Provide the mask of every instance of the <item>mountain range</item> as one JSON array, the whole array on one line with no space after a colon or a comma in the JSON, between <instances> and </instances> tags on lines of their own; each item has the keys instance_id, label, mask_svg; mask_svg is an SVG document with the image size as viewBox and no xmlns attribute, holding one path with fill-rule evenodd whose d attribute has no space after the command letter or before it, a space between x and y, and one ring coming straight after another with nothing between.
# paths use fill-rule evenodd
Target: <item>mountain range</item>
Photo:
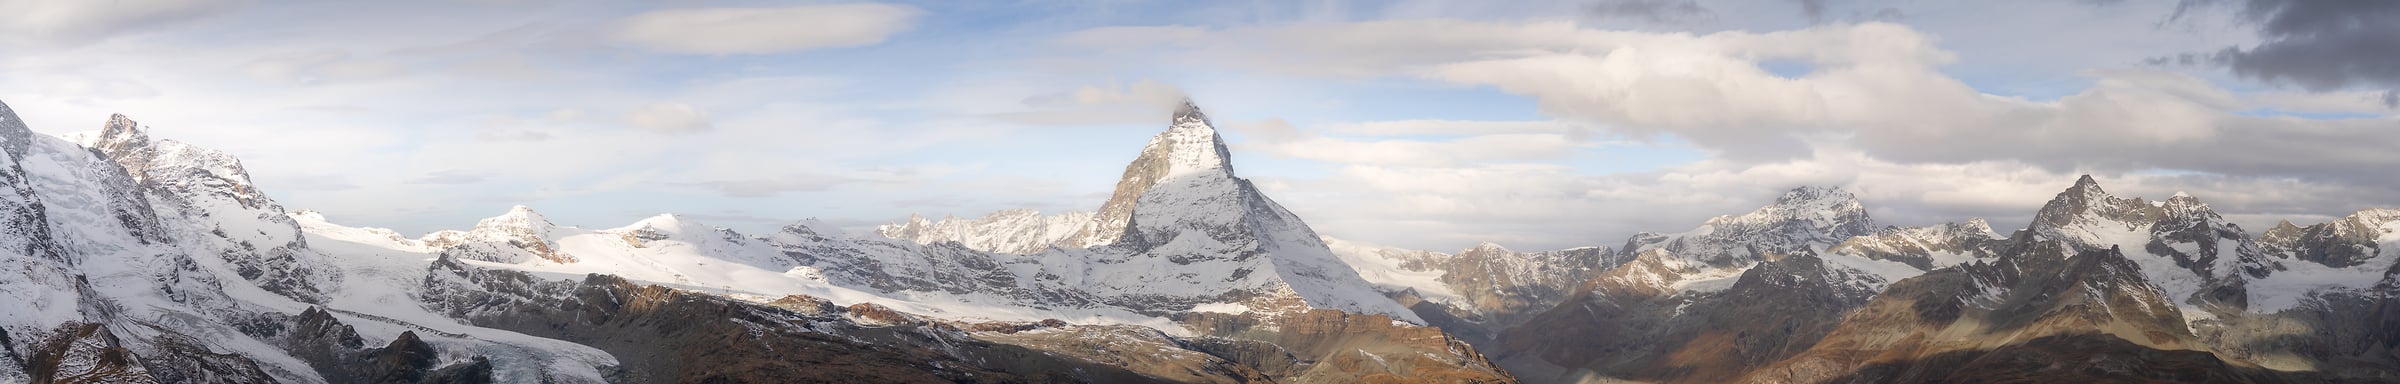
<instances>
[{"instance_id":1,"label":"mountain range","mask_svg":"<svg viewBox=\"0 0 2400 384\"><path fill-rule=\"evenodd\" d=\"M2400 375L2400 210L2369 209L2327 224L2282 224L2253 236L2190 195L2155 201L2114 196L2084 176L2043 206L2027 228L2002 234L1979 219L1922 227L1878 226L1855 196L1837 187L1796 187L1756 211L1713 218L1685 232L1636 234L1620 244L1523 253L1491 242L1453 253L1391 248L1324 237L1234 171L1232 154L1208 117L1187 100L1125 168L1113 193L1092 212L1001 211L982 218L909 219L862 233L804 219L770 233L746 234L668 213L610 229L560 225L524 205L467 227L410 237L392 230L342 225L317 212L285 208L252 183L239 158L150 134L152 129L124 116L109 117L98 131L55 137L37 134L0 103L0 266L0 382L318 383L645 382L1461 382L2391 382Z\"/></svg>"}]
</instances>

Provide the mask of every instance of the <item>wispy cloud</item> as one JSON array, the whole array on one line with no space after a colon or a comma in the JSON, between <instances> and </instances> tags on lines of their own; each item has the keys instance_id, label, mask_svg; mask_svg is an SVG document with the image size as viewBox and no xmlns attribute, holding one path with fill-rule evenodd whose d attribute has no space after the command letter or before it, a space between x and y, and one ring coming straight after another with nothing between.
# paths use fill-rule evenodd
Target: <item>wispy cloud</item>
<instances>
[{"instance_id":1,"label":"wispy cloud","mask_svg":"<svg viewBox=\"0 0 2400 384\"><path fill-rule=\"evenodd\" d=\"M923 10L903 5L868 3L855 3L764 8L717 8L661 10L636 15L623 20L616 36L618 40L661 52L708 54L760 54L867 45L881 43L893 35L909 29Z\"/></svg>"},{"instance_id":2,"label":"wispy cloud","mask_svg":"<svg viewBox=\"0 0 2400 384\"><path fill-rule=\"evenodd\" d=\"M451 185L480 183L487 180L488 176L476 172L459 170L442 170L427 173L407 179L404 183L413 184L442 184Z\"/></svg>"}]
</instances>

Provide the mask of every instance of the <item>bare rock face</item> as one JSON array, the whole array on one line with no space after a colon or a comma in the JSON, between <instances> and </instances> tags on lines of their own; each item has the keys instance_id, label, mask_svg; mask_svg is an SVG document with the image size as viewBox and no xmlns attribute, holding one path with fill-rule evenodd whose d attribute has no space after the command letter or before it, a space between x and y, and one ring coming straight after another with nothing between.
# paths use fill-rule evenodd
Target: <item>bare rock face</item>
<instances>
[{"instance_id":1,"label":"bare rock face","mask_svg":"<svg viewBox=\"0 0 2400 384\"><path fill-rule=\"evenodd\" d=\"M1192 383L1261 383L1276 382L1273 378L1249 366L1192 348L1187 342L1166 335L1156 330L1135 326L1069 326L1025 331L980 332L972 334L978 339L998 343L1018 346L1121 368L1163 380Z\"/></svg>"},{"instance_id":2,"label":"bare rock face","mask_svg":"<svg viewBox=\"0 0 2400 384\"><path fill-rule=\"evenodd\" d=\"M808 315L822 315L840 312L845 309L825 299L804 295L788 295L768 303L770 305Z\"/></svg>"},{"instance_id":3,"label":"bare rock face","mask_svg":"<svg viewBox=\"0 0 2400 384\"><path fill-rule=\"evenodd\" d=\"M1738 378L1740 373L1771 364L1806 349L1834 328L1849 311L1860 306L1875 294L1874 287L1860 282L1873 277L1854 276L1812 255L1798 255L1765 262L1744 271L1727 290L1716 292L1672 292L1644 282L1656 278L1672 279L1687 272L1665 264L1656 250L1605 275L1560 306L1508 332L1495 349L1511 354L1502 361L1535 382L1567 381L1580 377L1602 377L1623 380L1687 382L1724 382Z\"/></svg>"},{"instance_id":4,"label":"bare rock face","mask_svg":"<svg viewBox=\"0 0 2400 384\"><path fill-rule=\"evenodd\" d=\"M520 272L476 269L451 262L439 262L425 284L436 288L426 298L427 304L475 325L503 329L593 346L616 356L623 365L612 377L629 382L843 382L869 376L887 382L1165 382L1161 379L1112 366L1042 353L1023 347L980 341L954 325L919 321L878 306L859 306L869 313L850 313L850 309L814 314L661 287L636 285L615 277L594 275L580 282L535 279ZM876 318L899 321L861 323L857 318Z\"/></svg>"},{"instance_id":5,"label":"bare rock face","mask_svg":"<svg viewBox=\"0 0 2400 384\"><path fill-rule=\"evenodd\" d=\"M33 382L62 384L75 383L159 383L139 361L140 357L125 347L115 335L99 324L68 324L56 336L47 342L25 362L30 369Z\"/></svg>"},{"instance_id":6,"label":"bare rock face","mask_svg":"<svg viewBox=\"0 0 2400 384\"><path fill-rule=\"evenodd\" d=\"M1632 236L1611 260L1623 260L1602 268L1557 304L1504 331L1488 350L1520 376L1535 382L1614 380L1711 382L1732 379L1732 374L1767 364L1803 349L1838 323L1841 316L1874 295L1889 278L1824 261L1816 256L1844 241L1871 233L1872 221L1853 195L1831 187L1807 187L1790 190L1769 204L1749 213L1712 218L1691 231L1670 234L1644 233Z\"/></svg>"},{"instance_id":7,"label":"bare rock face","mask_svg":"<svg viewBox=\"0 0 2400 384\"><path fill-rule=\"evenodd\" d=\"M1850 316L1836 329L1805 352L1767 368L1756 370L1745 380L1761 382L1819 382L1860 375L1880 377L1876 366L1941 360L1959 354L1982 354L2042 347L2032 341L2051 336L2121 341L2135 350L2186 351L2203 349L2165 292L2143 280L2140 267L2116 250L2076 251L2069 245L2024 235L2014 238L1998 263L1979 263L1939 270L1898 283ZM2139 377L2139 373L2121 372L2105 376L2120 380ZM2037 377L2063 379L2079 373L2055 373Z\"/></svg>"},{"instance_id":8,"label":"bare rock face","mask_svg":"<svg viewBox=\"0 0 2400 384\"><path fill-rule=\"evenodd\" d=\"M1249 318L1218 313L1189 313L1177 320L1203 335L1230 339L1264 341L1265 345L1244 346L1239 343L1221 343L1217 348L1238 351L1235 360L1273 364L1277 359L1276 348L1299 360L1294 365L1280 369L1270 366L1266 373L1282 378L1277 382L1328 383L1373 382L1425 382L1498 383L1517 382L1515 378L1474 350L1472 346L1435 328L1395 321L1387 316L1355 314L1329 310L1313 310L1276 321L1271 328Z\"/></svg>"},{"instance_id":9,"label":"bare rock face","mask_svg":"<svg viewBox=\"0 0 2400 384\"><path fill-rule=\"evenodd\" d=\"M405 331L386 346L368 353L367 364L372 375L369 379L375 382L400 383L416 382L423 378L424 372L431 369L438 361L438 353L412 331Z\"/></svg>"}]
</instances>

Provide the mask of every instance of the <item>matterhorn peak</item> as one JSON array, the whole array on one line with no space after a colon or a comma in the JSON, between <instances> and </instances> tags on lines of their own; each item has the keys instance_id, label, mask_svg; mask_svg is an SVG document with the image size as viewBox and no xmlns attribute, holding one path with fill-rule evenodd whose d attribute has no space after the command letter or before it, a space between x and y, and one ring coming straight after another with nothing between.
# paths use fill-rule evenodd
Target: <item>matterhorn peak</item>
<instances>
[{"instance_id":1,"label":"matterhorn peak","mask_svg":"<svg viewBox=\"0 0 2400 384\"><path fill-rule=\"evenodd\" d=\"M1171 180L1182 180L1184 184L1207 184L1225 186L1237 184L1224 141L1198 107L1187 99L1172 116L1168 129L1152 138L1135 160L1128 164L1110 199L1103 204L1087 234L1070 244L1076 246L1092 246L1112 244L1120 240L1131 223L1137 201L1154 187Z\"/></svg>"},{"instance_id":2,"label":"matterhorn peak","mask_svg":"<svg viewBox=\"0 0 2400 384\"><path fill-rule=\"evenodd\" d=\"M1171 168L1166 170L1167 177L1201 171L1221 170L1229 175L1231 171L1229 152L1221 137L1204 113L1187 99L1174 115L1169 129L1156 137L1145 148L1143 158L1156 154L1165 159Z\"/></svg>"},{"instance_id":3,"label":"matterhorn peak","mask_svg":"<svg viewBox=\"0 0 2400 384\"><path fill-rule=\"evenodd\" d=\"M1172 116L1174 120L1179 122L1185 119L1189 119L1200 120L1204 122L1208 119L1192 99L1187 97L1182 99L1179 105Z\"/></svg>"}]
</instances>

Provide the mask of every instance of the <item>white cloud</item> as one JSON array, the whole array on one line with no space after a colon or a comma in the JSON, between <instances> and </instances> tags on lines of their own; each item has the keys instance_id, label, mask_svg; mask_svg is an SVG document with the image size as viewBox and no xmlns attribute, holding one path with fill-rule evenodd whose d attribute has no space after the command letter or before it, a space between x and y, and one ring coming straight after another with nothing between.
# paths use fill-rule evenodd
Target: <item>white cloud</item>
<instances>
[{"instance_id":1,"label":"white cloud","mask_svg":"<svg viewBox=\"0 0 2400 384\"><path fill-rule=\"evenodd\" d=\"M383 79L401 74L404 70L400 64L391 61L354 57L349 51L341 49L322 49L279 53L265 56L245 64L242 68L243 72L259 80L291 84L313 84L342 81Z\"/></svg>"},{"instance_id":2,"label":"white cloud","mask_svg":"<svg viewBox=\"0 0 2400 384\"><path fill-rule=\"evenodd\" d=\"M121 0L99 1L6 0L0 1L0 33L0 44L73 44L128 31L153 27L178 21L187 20L230 9L248 3L242 0Z\"/></svg>"},{"instance_id":3,"label":"white cloud","mask_svg":"<svg viewBox=\"0 0 2400 384\"><path fill-rule=\"evenodd\" d=\"M2253 176L2319 175L2400 166L2400 157L2382 149L2400 145L2400 137L2364 127L2381 122L2259 118L2240 115L2251 101L2197 77L2155 70L2101 70L2084 72L2094 85L2056 100L2038 101L1987 94L1939 70L1957 56L1937 46L1938 39L1907 26L1885 23L1829 24L1781 32L1655 33L1597 30L1563 22L1491 23L1449 20L1415 20L1210 29L1198 37L1190 30L1102 29L1071 35L1062 42L1100 45L1083 35L1095 33L1166 34L1183 43L1151 53L1164 61L1317 76L1398 76L1489 88L1534 99L1544 113L1627 136L1674 135L1733 160L1767 162L1808 156L1815 140L1828 137L1881 159L1905 162L1962 163L1989 160L2020 160L2056 171L2084 168L2118 171L2164 168ZM1813 70L1793 79L1762 68L1770 60L1797 61ZM2308 145L2260 146L2262 141ZM2354 111L2356 105L2319 107Z\"/></svg>"},{"instance_id":4,"label":"white cloud","mask_svg":"<svg viewBox=\"0 0 2400 384\"><path fill-rule=\"evenodd\" d=\"M1987 94L1940 69L1958 58L1930 35L1898 23L1829 24L1782 32L1655 33L1595 30L1568 23L1485 23L1448 19L1219 28L1095 29L1060 39L1066 45L1136 52L1157 62L1322 78L1397 77L1493 89L1533 99L1543 113L1606 135L1671 136L1712 152L1714 159L1653 172L1593 175L1549 161L1584 148L1572 128L1543 133L1536 123L1443 126L1441 122L1391 122L1307 127L1272 124L1235 125L1250 138L1240 149L1324 162L1339 170L1332 176L1274 180L1263 184L1326 233L1379 243L1438 247L1484 240L1520 240L1531 246L1612 245L1631 232L1684 230L1712 215L1747 212L1795 185L1850 186L1888 223L1915 225L1986 216L2002 227L2021 222L2078 174L2094 173L2119 194L2158 197L2185 190L2239 217L2319 217L2362 208L2361 203L2400 200L2400 181L2373 174L2400 166L2400 135L2389 134L2394 117L2339 120L2242 116L2262 104L2321 111L2359 111L2364 100L2247 96L2188 75L2151 69L2085 70L2091 86L2050 101ZM1791 78L1763 68L1770 61L1799 62L1811 70Z\"/></svg>"},{"instance_id":5,"label":"white cloud","mask_svg":"<svg viewBox=\"0 0 2400 384\"><path fill-rule=\"evenodd\" d=\"M41 92L54 97L81 99L132 99L153 97L160 94L156 89L136 80L121 77L103 76L64 75L54 77Z\"/></svg>"},{"instance_id":6,"label":"white cloud","mask_svg":"<svg viewBox=\"0 0 2400 384\"><path fill-rule=\"evenodd\" d=\"M1032 96L1024 99L1023 104L1029 109L993 114L994 118L1008 122L1036 125L1071 125L1144 123L1155 122L1178 107L1187 97L1183 90L1173 85L1149 79L1143 79L1131 83L1119 84L1086 85L1064 92Z\"/></svg>"},{"instance_id":7,"label":"white cloud","mask_svg":"<svg viewBox=\"0 0 2400 384\"><path fill-rule=\"evenodd\" d=\"M1491 134L1584 132L1590 128L1563 121L1482 121L1460 120L1394 120L1382 121L1339 123L1328 125L1323 130L1328 133L1352 135L1383 136L1410 135L1476 135Z\"/></svg>"},{"instance_id":8,"label":"white cloud","mask_svg":"<svg viewBox=\"0 0 2400 384\"><path fill-rule=\"evenodd\" d=\"M710 130L714 125L706 113L689 104L669 102L662 102L644 106L626 115L627 122L635 126L665 133L684 133Z\"/></svg>"},{"instance_id":9,"label":"white cloud","mask_svg":"<svg viewBox=\"0 0 2400 384\"><path fill-rule=\"evenodd\" d=\"M636 15L623 20L615 37L620 41L663 52L705 54L759 54L869 45L883 42L891 36L909 29L922 10L910 6L873 3L810 5L768 8L717 8L661 10Z\"/></svg>"},{"instance_id":10,"label":"white cloud","mask_svg":"<svg viewBox=\"0 0 2400 384\"><path fill-rule=\"evenodd\" d=\"M1414 121L1351 123L1325 129L1333 132L1362 131L1377 135L1410 134L1416 132L1479 133L1470 135L1440 139L1357 138L1321 135L1312 130L1300 130L1279 119L1255 122L1218 123L1232 130L1243 132L1248 139L1234 144L1235 149L1256 151L1280 157L1305 159L1345 164L1393 166L1453 166L1498 162L1527 162L1562 159L1576 151L1593 148L1606 144L1586 140L1586 135L1570 132L1565 125L1540 122L1462 122Z\"/></svg>"}]
</instances>

